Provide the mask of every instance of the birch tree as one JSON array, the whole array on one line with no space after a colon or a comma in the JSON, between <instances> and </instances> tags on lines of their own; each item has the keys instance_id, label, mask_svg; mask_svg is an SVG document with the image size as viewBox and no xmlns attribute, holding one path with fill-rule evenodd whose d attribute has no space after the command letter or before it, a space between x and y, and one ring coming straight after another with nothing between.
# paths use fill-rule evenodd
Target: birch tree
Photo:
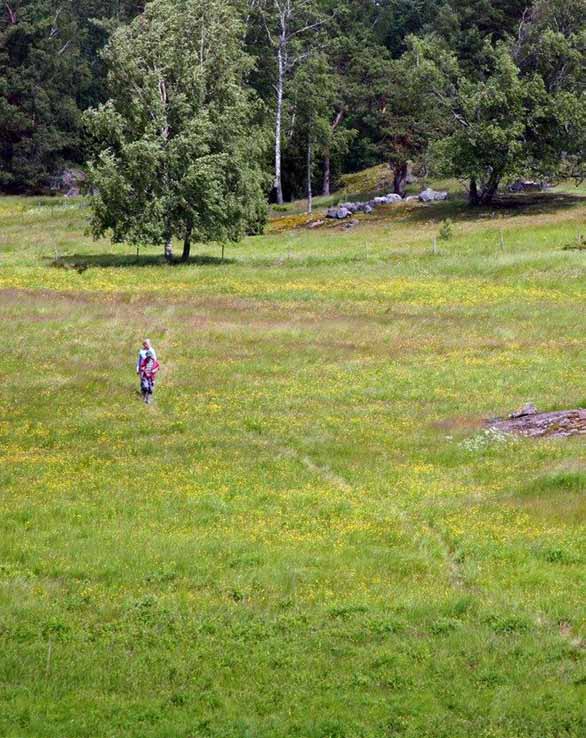
<instances>
[{"instance_id":1,"label":"birch tree","mask_svg":"<svg viewBox=\"0 0 586 738\"><path fill-rule=\"evenodd\" d=\"M319 29L323 27L327 18L319 12L318 4L313 0L267 0L259 9L262 23L273 57L275 69L274 86L274 167L273 190L275 200L279 204L283 204L282 161L283 127L285 98L289 82L294 71L300 62L307 58L312 47L317 45Z\"/></svg>"},{"instance_id":2,"label":"birch tree","mask_svg":"<svg viewBox=\"0 0 586 738\"><path fill-rule=\"evenodd\" d=\"M298 131L297 137L305 151L306 170L305 175L305 189L308 203L307 212L312 213L314 163L317 158L322 156L324 151L329 151L332 143L332 136L330 114L336 99L337 78L328 62L327 55L319 52L308 57L300 66L292 82L292 89L296 124Z\"/></svg>"},{"instance_id":3,"label":"birch tree","mask_svg":"<svg viewBox=\"0 0 586 738\"><path fill-rule=\"evenodd\" d=\"M234 7L222 0L152 0L143 13L128 26L117 29L105 53L111 97L107 103L86 113L86 123L95 143L95 152L89 168L90 178L98 193L93 199L92 230L97 237L109 234L114 242L163 245L167 259L172 259L171 244L173 236L183 241L182 260L188 260L192 242L237 241L247 232L261 229L266 213L264 189L265 179L261 168L264 140L262 128L258 125L259 102L246 83L253 62L243 49L243 25Z\"/></svg>"}]
</instances>

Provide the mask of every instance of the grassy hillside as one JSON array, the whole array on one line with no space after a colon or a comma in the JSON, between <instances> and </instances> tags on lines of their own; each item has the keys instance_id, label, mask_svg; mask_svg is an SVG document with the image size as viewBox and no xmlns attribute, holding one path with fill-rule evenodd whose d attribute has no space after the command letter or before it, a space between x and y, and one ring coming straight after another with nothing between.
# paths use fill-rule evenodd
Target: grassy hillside
<instances>
[{"instance_id":1,"label":"grassy hillside","mask_svg":"<svg viewBox=\"0 0 586 738\"><path fill-rule=\"evenodd\" d=\"M217 246L204 247L189 266L164 266L157 251L115 248L84 236L85 208L81 201L0 199L0 677L0 736L17 738L582 738L586 733L586 611L583 606L586 553L586 468L583 439L527 441L500 438L484 431L483 419L508 413L530 400L543 409L586 405L584 322L586 250L563 250L585 232L586 198L562 192L521 198L493 211L471 212L460 202L381 208L354 226L283 229L276 220L268 234L227 249L224 264ZM135 353L146 334L153 340L163 366L154 406L145 407L136 394ZM432 252L432 240L446 216L454 221L454 237Z\"/></svg>"}]
</instances>

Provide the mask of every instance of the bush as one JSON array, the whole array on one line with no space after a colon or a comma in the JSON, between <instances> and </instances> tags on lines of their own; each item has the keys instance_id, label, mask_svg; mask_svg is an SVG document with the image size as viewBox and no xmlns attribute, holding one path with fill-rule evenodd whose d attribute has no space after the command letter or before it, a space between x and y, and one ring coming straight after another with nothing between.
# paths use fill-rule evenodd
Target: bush
<instances>
[{"instance_id":1,"label":"bush","mask_svg":"<svg viewBox=\"0 0 586 738\"><path fill-rule=\"evenodd\" d=\"M444 241L448 241L453 237L454 233L454 226L453 222L449 219L445 219L441 224L439 232L439 238Z\"/></svg>"}]
</instances>

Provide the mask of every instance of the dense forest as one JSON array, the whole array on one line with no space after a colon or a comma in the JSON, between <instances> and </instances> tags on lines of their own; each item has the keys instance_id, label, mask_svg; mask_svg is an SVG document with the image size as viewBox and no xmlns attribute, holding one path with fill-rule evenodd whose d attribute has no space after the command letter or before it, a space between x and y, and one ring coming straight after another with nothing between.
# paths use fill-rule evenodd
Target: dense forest
<instances>
[{"instance_id":1,"label":"dense forest","mask_svg":"<svg viewBox=\"0 0 586 738\"><path fill-rule=\"evenodd\" d=\"M502 182L518 177L582 176L586 133L586 0L284 0L223 0L220 6L240 23L248 106L252 106L264 170L268 173L265 190L276 203L312 191L326 194L334 189L339 174L386 161L393 167L395 192L402 194L411 168L458 177L468 184L471 203L489 202ZM156 0L147 4L129 0L5 0L0 21L0 189L8 193L43 192L65 167L85 165L94 144L84 111L97 108L125 85L112 71L121 50L120 28L139 25L149 5L157 4L159 16L178 21L162 31L174 45L188 0ZM182 40L196 49L199 42L196 31ZM140 68L142 62L130 47L126 47ZM124 37L131 46L137 33Z\"/></svg>"}]
</instances>

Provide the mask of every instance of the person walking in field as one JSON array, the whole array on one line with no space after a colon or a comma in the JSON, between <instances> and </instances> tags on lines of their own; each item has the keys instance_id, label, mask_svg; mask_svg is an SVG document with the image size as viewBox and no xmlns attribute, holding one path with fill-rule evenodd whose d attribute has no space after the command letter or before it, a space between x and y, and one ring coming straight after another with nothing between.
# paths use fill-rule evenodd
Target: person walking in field
<instances>
[{"instance_id":1,"label":"person walking in field","mask_svg":"<svg viewBox=\"0 0 586 738\"><path fill-rule=\"evenodd\" d=\"M144 402L149 405L152 402L156 377L160 367L155 351L149 339L145 339L141 350L139 351L136 368L137 373L140 379L140 389Z\"/></svg>"}]
</instances>

